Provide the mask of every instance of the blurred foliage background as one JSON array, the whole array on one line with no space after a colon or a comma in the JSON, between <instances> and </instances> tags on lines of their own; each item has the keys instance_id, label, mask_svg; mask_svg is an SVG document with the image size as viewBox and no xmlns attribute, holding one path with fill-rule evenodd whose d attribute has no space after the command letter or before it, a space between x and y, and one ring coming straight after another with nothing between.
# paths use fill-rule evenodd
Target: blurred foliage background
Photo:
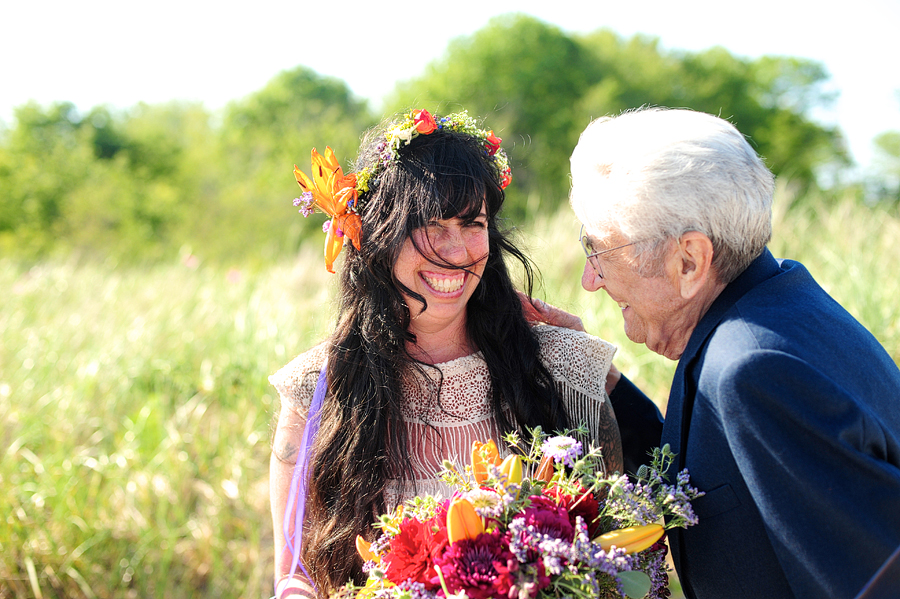
<instances>
[{"instance_id":1,"label":"blurred foliage background","mask_svg":"<svg viewBox=\"0 0 900 599\"><path fill-rule=\"evenodd\" d=\"M345 83L300 67L280 73L261 89L213 113L196 103L140 104L129 108L22 105L0 137L0 396L0 599L32 597L269 597L272 587L272 536L267 493L269 442L277 400L265 377L331 330L334 283L322 266L322 218L302 219L289 202L299 193L291 172L293 163L308 171L310 148L330 145L349 171L362 133L382 119L415 106L441 113L466 109L502 137L514 169L505 213L545 277L536 294L583 316L587 329L622 347L615 362L664 407L674 364L626 340L615 304L581 290L578 281L584 262L568 202L568 157L590 119L642 105L688 107L724 116L744 132L778 177L773 253L802 260L827 290L874 332L895 359L900 361L899 251L900 132L886 131L877 138L880 172L871 180L853 180L840 131L818 124L812 115L832 101L821 64L789 57L738 58L720 47L697 53L662 51L654 37L623 38L607 30L573 36L532 17L513 14L494 19L470 36L458 38L418 76L401 81L379 109L352 94Z\"/></svg>"},{"instance_id":2,"label":"blurred foliage background","mask_svg":"<svg viewBox=\"0 0 900 599\"><path fill-rule=\"evenodd\" d=\"M509 191L508 215L520 222L565 205L568 187L568 155L590 119L642 105L688 107L724 116L746 134L773 171L801 197L808 191L841 185L872 201L898 202L899 132L885 132L878 140L884 175L878 182L843 184L841 173L851 166L839 131L816 123L810 115L834 99L824 91L828 76L819 63L788 57L737 58L720 47L697 53L662 51L653 37L622 38L608 30L573 36L530 16L512 14L496 18L474 34L457 39L417 77L399 83L377 114L364 99L355 98L342 81L323 77L302 66L275 76L263 89L234 101L219 113L209 113L202 105L176 102L119 109L97 106L83 113L68 103L19 106L13 123L0 134L0 249L4 255L38 259L45 256L98 255L126 262L151 261L188 251L214 261L264 262L297 250L306 232L317 225L286 219L286 203L298 194L290 171L294 162L307 169L309 148L331 145L346 168L354 161L361 132L384 117L417 106L443 113L466 108L501 136L513 162L514 178Z\"/></svg>"}]
</instances>

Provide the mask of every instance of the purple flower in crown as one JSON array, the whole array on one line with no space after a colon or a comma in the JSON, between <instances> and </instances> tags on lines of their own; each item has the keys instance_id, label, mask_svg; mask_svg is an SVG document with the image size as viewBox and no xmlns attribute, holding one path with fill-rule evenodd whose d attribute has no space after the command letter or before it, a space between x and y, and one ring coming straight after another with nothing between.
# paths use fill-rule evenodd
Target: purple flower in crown
<instances>
[{"instance_id":1,"label":"purple flower in crown","mask_svg":"<svg viewBox=\"0 0 900 599\"><path fill-rule=\"evenodd\" d=\"M324 222L322 228L323 232L327 233L334 226L334 232L335 236L340 237L344 237L344 231L337 225L331 220Z\"/></svg>"},{"instance_id":2,"label":"purple flower in crown","mask_svg":"<svg viewBox=\"0 0 900 599\"><path fill-rule=\"evenodd\" d=\"M311 192L307 191L302 193L300 197L294 199L293 203L295 207L300 207L299 211L305 218L313 214L315 202L314 196Z\"/></svg>"}]
</instances>

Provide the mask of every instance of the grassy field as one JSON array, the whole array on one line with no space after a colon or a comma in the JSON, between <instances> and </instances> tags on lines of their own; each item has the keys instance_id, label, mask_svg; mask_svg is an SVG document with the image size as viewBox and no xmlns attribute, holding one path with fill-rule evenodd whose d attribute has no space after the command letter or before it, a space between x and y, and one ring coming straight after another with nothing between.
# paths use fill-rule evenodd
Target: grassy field
<instances>
[{"instance_id":1,"label":"grassy field","mask_svg":"<svg viewBox=\"0 0 900 599\"><path fill-rule=\"evenodd\" d=\"M212 267L189 255L178 263L135 268L104 264L47 263L27 266L0 259L0 337L0 599L32 597L86 598L258 598L271 596L272 531L268 513L267 469L275 396L265 377L329 331L334 316L329 299L335 280L323 270L318 239L297 258L260 271ZM821 211L805 204L777 216L773 254L803 260L824 287L880 338L896 360L900 360L900 277L900 218L847 201ZM522 237L545 277L537 295L582 315L588 330L619 345L618 366L664 405L674 364L625 340L617 306L604 295L587 294L578 284L584 261L570 211L533 224Z\"/></svg>"}]
</instances>

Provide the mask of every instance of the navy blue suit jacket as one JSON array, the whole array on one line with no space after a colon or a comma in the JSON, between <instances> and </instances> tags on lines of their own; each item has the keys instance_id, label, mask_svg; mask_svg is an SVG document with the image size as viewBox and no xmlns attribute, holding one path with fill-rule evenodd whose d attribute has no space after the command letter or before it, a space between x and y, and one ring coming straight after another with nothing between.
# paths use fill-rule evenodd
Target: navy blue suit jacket
<instances>
[{"instance_id":1,"label":"navy blue suit jacket","mask_svg":"<svg viewBox=\"0 0 900 599\"><path fill-rule=\"evenodd\" d=\"M696 327L677 366L661 439L678 454L678 469L688 467L692 483L707 494L693 502L700 523L692 528L670 530L669 541L675 566L688 598L853 598L900 544L900 370L876 339L819 287L801 263L777 260L766 250L739 278L726 287Z\"/></svg>"}]
</instances>

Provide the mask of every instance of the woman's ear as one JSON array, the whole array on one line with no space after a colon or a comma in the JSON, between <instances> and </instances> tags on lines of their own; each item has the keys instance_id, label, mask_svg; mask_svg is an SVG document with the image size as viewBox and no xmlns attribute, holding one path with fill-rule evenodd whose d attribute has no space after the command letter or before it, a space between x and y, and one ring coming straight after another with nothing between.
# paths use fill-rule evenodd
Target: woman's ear
<instances>
[{"instance_id":1,"label":"woman's ear","mask_svg":"<svg viewBox=\"0 0 900 599\"><path fill-rule=\"evenodd\" d=\"M678 251L680 261L678 275L681 296L686 299L691 299L702 289L711 284L715 284L715 276L711 265L713 258L713 248L711 240L704 234L696 231L688 231L682 235L678 242Z\"/></svg>"}]
</instances>

